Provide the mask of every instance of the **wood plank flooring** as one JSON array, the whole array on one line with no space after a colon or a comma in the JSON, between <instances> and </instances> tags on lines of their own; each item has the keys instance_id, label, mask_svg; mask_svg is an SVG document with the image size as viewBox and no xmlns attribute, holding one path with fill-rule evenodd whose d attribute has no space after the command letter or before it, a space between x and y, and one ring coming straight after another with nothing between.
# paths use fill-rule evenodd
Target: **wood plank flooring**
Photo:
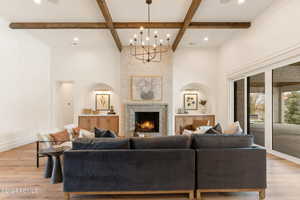
<instances>
[{"instance_id":1,"label":"wood plank flooring","mask_svg":"<svg viewBox=\"0 0 300 200\"><path fill-rule=\"evenodd\" d=\"M43 179L43 172L45 159L41 158L41 165L38 170L35 166L35 145L31 144L6 152L0 153L0 200L18 200L22 199L49 200L63 200L64 196L62 190L62 184L50 185L50 179ZM268 174L268 188L266 192L266 200L300 200L300 166L285 160L269 155L267 164ZM258 200L258 193L253 193L220 193L204 194L204 200ZM153 196L139 196L123 197L113 196L109 197L91 196L73 196L72 199L83 200L87 199L100 200L114 199L112 200L125 199L135 200L140 199L152 199ZM156 196L156 199L164 200L169 199L184 200L182 199L188 199L182 196L168 196Z\"/></svg>"}]
</instances>

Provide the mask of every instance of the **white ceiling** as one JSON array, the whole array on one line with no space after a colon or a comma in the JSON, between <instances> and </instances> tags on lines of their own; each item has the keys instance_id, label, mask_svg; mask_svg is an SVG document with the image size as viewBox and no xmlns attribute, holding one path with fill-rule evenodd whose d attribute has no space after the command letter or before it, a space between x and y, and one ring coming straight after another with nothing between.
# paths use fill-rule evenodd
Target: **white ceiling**
<instances>
[{"instance_id":1,"label":"white ceiling","mask_svg":"<svg viewBox=\"0 0 300 200\"><path fill-rule=\"evenodd\" d=\"M105 22L102 15L95 0L42 0L42 5L37 5L31 0L0 0L0 17L2 17L10 22L24 22L28 21L39 22L61 21L70 22ZM271 4L274 0L246 0L246 4L238 5L236 0L231 0L231 2L226 4L221 4L219 0L203 0L193 20L194 21L240 21L253 20ZM26 30L36 37L52 46L71 45L73 37L79 37L81 45L100 45L108 43L115 44L108 30ZM242 32L244 30L213 30L193 29L187 31L182 40L179 46L190 46L213 47L219 46L229 39L235 34ZM114 21L147 21L146 6L144 0L106 0ZM151 9L152 21L166 21L170 22L183 21L186 13L191 3L191 0L154 0ZM118 30L123 45L127 45L130 38L137 30ZM174 29L168 30L158 30L161 35L171 34L173 40L176 36L178 30ZM203 37L209 37L209 41L204 41Z\"/></svg>"}]
</instances>

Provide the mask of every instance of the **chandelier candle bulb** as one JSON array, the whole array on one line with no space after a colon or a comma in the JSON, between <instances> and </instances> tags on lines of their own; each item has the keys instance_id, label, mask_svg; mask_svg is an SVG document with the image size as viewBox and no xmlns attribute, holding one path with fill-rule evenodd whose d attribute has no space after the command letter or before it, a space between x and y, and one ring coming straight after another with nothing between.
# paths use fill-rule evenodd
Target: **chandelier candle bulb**
<instances>
[{"instance_id":1,"label":"chandelier candle bulb","mask_svg":"<svg viewBox=\"0 0 300 200\"><path fill-rule=\"evenodd\" d=\"M134 34L134 40L130 39L130 55L134 57L138 60L140 60L144 63L155 62L161 62L163 54L168 52L170 48L170 34L167 34L165 39L167 42L166 46L162 43L165 41L161 38L159 38L159 32L156 30L151 30L150 26L147 25L145 30L143 26L141 26L139 30L139 34ZM152 0L146 0L146 3L148 7L148 23L151 24L150 9L150 5L152 4Z\"/></svg>"}]
</instances>

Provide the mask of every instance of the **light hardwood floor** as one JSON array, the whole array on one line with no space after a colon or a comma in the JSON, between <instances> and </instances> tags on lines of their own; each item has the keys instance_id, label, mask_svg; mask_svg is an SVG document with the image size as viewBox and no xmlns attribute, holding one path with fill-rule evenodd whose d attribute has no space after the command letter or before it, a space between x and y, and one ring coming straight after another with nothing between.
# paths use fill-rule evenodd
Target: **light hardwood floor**
<instances>
[{"instance_id":1,"label":"light hardwood floor","mask_svg":"<svg viewBox=\"0 0 300 200\"><path fill-rule=\"evenodd\" d=\"M44 159L41 159L41 166L38 170L35 166L35 146L32 144L6 152L0 153L0 200L8 200L31 199L41 200L45 199L52 200L59 200L64 198L64 195L62 191L62 184L51 185L49 179L43 179ZM268 174L268 188L266 192L266 200L300 200L300 166L282 159L269 155L267 164ZM253 193L220 193L204 194L204 200L258 200L258 193ZM119 199L129 199L131 200L142 199L137 197L125 197L123 198L114 196L112 197L86 196L75 196L71 199L92 199L96 200ZM156 198L163 200L168 199L175 199L182 200L186 198L182 197L176 197L165 196ZM15 189L21 190L30 188L33 193L30 191L19 192Z\"/></svg>"}]
</instances>

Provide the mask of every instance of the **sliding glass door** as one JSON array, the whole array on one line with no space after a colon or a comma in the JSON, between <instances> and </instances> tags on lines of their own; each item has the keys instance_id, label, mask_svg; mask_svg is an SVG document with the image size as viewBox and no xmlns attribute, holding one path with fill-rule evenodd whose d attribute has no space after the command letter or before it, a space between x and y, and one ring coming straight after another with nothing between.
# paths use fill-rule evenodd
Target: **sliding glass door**
<instances>
[{"instance_id":1,"label":"sliding glass door","mask_svg":"<svg viewBox=\"0 0 300 200\"><path fill-rule=\"evenodd\" d=\"M245 130L245 83L245 79L241 79L241 80L234 81L234 122L239 121L240 125L243 130Z\"/></svg>"},{"instance_id":2,"label":"sliding glass door","mask_svg":"<svg viewBox=\"0 0 300 200\"><path fill-rule=\"evenodd\" d=\"M273 149L280 152L300 158L300 63L296 63L291 65L273 70L273 138Z\"/></svg>"},{"instance_id":3,"label":"sliding glass door","mask_svg":"<svg viewBox=\"0 0 300 200\"><path fill-rule=\"evenodd\" d=\"M265 146L265 75L266 74L262 73L260 74L254 75L247 78L247 122L248 128L247 126L248 134L254 135L254 140L256 145L257 144L263 146Z\"/></svg>"}]
</instances>

